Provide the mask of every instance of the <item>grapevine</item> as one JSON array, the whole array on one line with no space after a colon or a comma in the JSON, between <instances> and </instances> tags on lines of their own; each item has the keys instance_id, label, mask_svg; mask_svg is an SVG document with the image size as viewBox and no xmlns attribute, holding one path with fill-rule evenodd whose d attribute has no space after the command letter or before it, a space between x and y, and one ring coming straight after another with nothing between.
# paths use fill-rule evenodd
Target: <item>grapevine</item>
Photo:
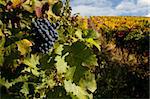
<instances>
[{"instance_id":1,"label":"grapevine","mask_svg":"<svg viewBox=\"0 0 150 99\"><path fill-rule=\"evenodd\" d=\"M101 16L81 17L80 14L76 14L72 15L71 11L70 0L1 0L0 3L0 98L5 99L71 99L89 99L112 98L148 98L149 95L148 90L149 66L148 62L149 52L148 46L149 40L149 33L150 19L143 17L109 17Z\"/></svg>"}]
</instances>

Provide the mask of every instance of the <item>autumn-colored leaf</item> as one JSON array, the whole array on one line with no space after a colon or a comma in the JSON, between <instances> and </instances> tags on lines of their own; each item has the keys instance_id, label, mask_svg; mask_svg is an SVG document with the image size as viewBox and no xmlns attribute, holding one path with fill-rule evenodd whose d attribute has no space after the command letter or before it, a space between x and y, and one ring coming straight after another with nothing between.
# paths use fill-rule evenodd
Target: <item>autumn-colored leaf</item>
<instances>
[{"instance_id":1,"label":"autumn-colored leaf","mask_svg":"<svg viewBox=\"0 0 150 99\"><path fill-rule=\"evenodd\" d=\"M27 39L23 39L23 40L17 42L18 49L21 53L21 55L24 55L29 52L30 48L31 45L32 47L32 43L28 40Z\"/></svg>"},{"instance_id":2,"label":"autumn-colored leaf","mask_svg":"<svg viewBox=\"0 0 150 99\"><path fill-rule=\"evenodd\" d=\"M13 8L15 8L22 3L21 0L12 0L13 6L12 4Z\"/></svg>"}]
</instances>

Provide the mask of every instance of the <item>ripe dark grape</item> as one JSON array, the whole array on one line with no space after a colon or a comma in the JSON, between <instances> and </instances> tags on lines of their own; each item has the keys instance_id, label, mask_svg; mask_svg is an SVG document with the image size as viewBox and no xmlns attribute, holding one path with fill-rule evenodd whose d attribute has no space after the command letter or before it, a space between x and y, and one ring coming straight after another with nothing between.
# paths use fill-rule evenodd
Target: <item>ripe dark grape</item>
<instances>
[{"instance_id":1,"label":"ripe dark grape","mask_svg":"<svg viewBox=\"0 0 150 99\"><path fill-rule=\"evenodd\" d=\"M50 48L52 48L54 44L54 43L58 38L58 34L55 29L57 28L59 24L58 23L54 24L55 23L51 24L48 20L49 19L43 18L36 18L38 19L34 19L32 23L32 28L33 36L32 34L33 38L34 44L33 43L34 47L33 45L32 50L37 52L48 53Z\"/></svg>"}]
</instances>

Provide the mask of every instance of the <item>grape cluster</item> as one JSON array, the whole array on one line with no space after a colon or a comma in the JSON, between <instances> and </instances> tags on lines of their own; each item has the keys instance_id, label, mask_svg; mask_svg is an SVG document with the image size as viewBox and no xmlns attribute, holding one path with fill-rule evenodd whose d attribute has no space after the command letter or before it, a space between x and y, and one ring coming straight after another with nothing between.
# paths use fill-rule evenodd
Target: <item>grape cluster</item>
<instances>
[{"instance_id":1,"label":"grape cluster","mask_svg":"<svg viewBox=\"0 0 150 99\"><path fill-rule=\"evenodd\" d=\"M56 32L56 28L57 28L59 24L58 22L54 24L55 23L51 24L48 19L44 18L37 18L33 20L32 25L32 34L34 43L32 47L32 49L34 52L38 52L47 53L49 52L49 49L53 47L54 43L58 38L58 33Z\"/></svg>"}]
</instances>

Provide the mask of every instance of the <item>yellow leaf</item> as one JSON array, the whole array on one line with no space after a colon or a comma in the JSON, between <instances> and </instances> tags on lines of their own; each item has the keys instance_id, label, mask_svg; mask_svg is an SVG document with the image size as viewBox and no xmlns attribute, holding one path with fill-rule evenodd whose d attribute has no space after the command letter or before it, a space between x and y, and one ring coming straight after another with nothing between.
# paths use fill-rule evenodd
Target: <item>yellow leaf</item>
<instances>
[{"instance_id":1,"label":"yellow leaf","mask_svg":"<svg viewBox=\"0 0 150 99\"><path fill-rule=\"evenodd\" d=\"M75 33L78 38L81 39L82 39L82 31L78 29Z\"/></svg>"},{"instance_id":2,"label":"yellow leaf","mask_svg":"<svg viewBox=\"0 0 150 99\"><path fill-rule=\"evenodd\" d=\"M31 13L33 12L33 8L28 5L24 4L22 5L24 9Z\"/></svg>"},{"instance_id":3,"label":"yellow leaf","mask_svg":"<svg viewBox=\"0 0 150 99\"><path fill-rule=\"evenodd\" d=\"M51 5L56 3L57 2L59 1L57 0L48 0L48 3Z\"/></svg>"},{"instance_id":4,"label":"yellow leaf","mask_svg":"<svg viewBox=\"0 0 150 99\"><path fill-rule=\"evenodd\" d=\"M59 55L62 55L63 47L64 46L60 44L55 50L55 53Z\"/></svg>"},{"instance_id":5,"label":"yellow leaf","mask_svg":"<svg viewBox=\"0 0 150 99\"><path fill-rule=\"evenodd\" d=\"M86 88L93 93L97 88L96 84L95 75L93 74L89 71L88 70L85 74L85 78L81 78L79 82L79 85L84 88Z\"/></svg>"},{"instance_id":6,"label":"yellow leaf","mask_svg":"<svg viewBox=\"0 0 150 99\"><path fill-rule=\"evenodd\" d=\"M13 8L16 8L20 3L21 5L21 0L12 0L13 6Z\"/></svg>"},{"instance_id":7,"label":"yellow leaf","mask_svg":"<svg viewBox=\"0 0 150 99\"><path fill-rule=\"evenodd\" d=\"M18 49L21 53L21 55L25 55L29 50L29 47L32 46L32 43L26 39L24 39L22 40L17 42Z\"/></svg>"}]
</instances>

